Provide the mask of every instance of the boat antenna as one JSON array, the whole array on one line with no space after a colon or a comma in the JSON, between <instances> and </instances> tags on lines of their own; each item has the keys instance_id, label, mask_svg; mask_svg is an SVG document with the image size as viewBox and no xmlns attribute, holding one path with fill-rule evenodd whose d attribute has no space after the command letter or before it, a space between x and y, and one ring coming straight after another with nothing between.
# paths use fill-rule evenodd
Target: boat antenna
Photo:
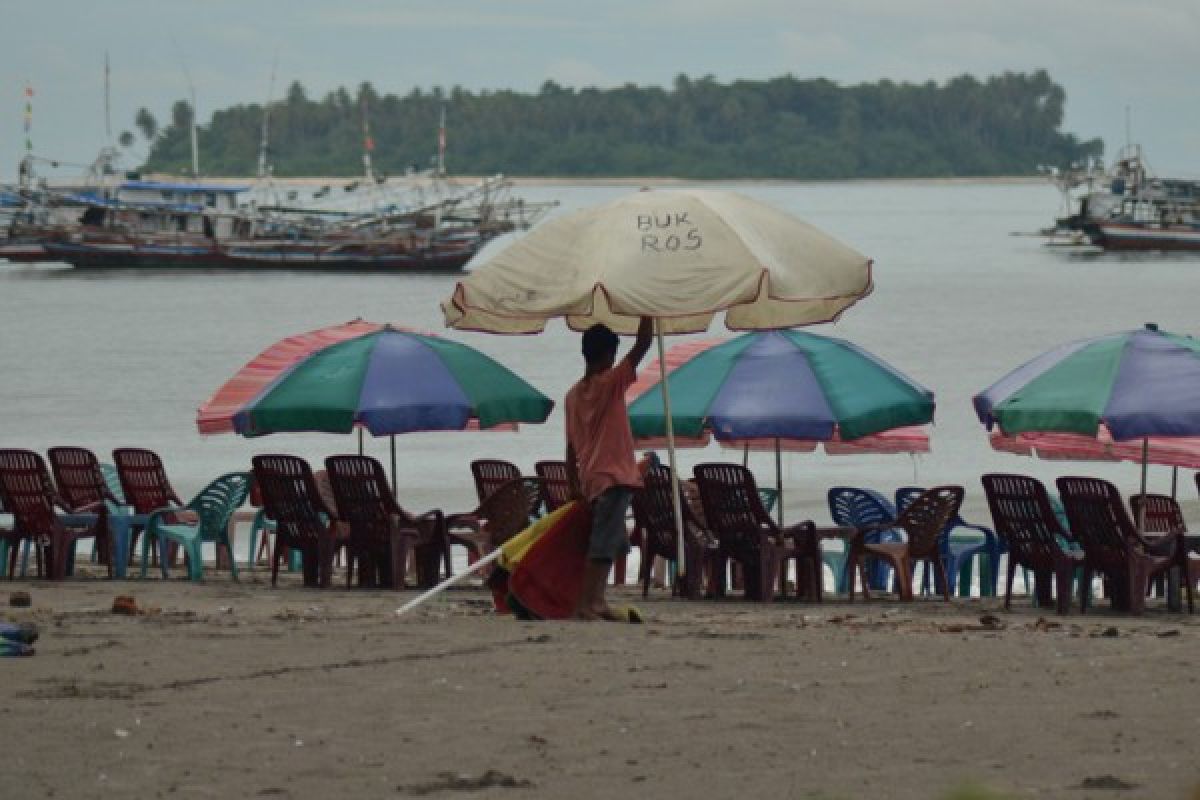
<instances>
[{"instance_id":1,"label":"boat antenna","mask_svg":"<svg viewBox=\"0 0 1200 800\"><path fill-rule=\"evenodd\" d=\"M25 155L20 164L19 177L20 185L24 188L31 188L34 179L33 170L34 157L33 155L32 134L33 103L34 91L31 81L27 80L24 91L25 101L23 120L23 129L25 136Z\"/></svg>"},{"instance_id":2,"label":"boat antenna","mask_svg":"<svg viewBox=\"0 0 1200 800\"><path fill-rule=\"evenodd\" d=\"M441 109L438 139L438 155L437 168L438 177L444 178L446 173L445 168L446 134L446 108L443 102Z\"/></svg>"},{"instance_id":3,"label":"boat antenna","mask_svg":"<svg viewBox=\"0 0 1200 800\"><path fill-rule=\"evenodd\" d=\"M278 57L278 51L276 51L273 60L266 103L264 105L257 175L260 180L266 178L269 173L268 157L269 153L269 125L270 107L273 100L273 92L276 76Z\"/></svg>"},{"instance_id":4,"label":"boat antenna","mask_svg":"<svg viewBox=\"0 0 1200 800\"><path fill-rule=\"evenodd\" d=\"M104 101L105 123L106 141L111 147L112 143L111 114L110 103L111 75L109 53L106 49L105 54L104 83Z\"/></svg>"},{"instance_id":5,"label":"boat antenna","mask_svg":"<svg viewBox=\"0 0 1200 800\"><path fill-rule=\"evenodd\" d=\"M190 136L192 161L192 171L193 177L199 177L199 165L197 123L198 111L197 107L195 86L191 76L185 55L172 36L172 41L175 45L180 58L181 64L185 79L188 85L191 104Z\"/></svg>"},{"instance_id":6,"label":"boat antenna","mask_svg":"<svg viewBox=\"0 0 1200 800\"><path fill-rule=\"evenodd\" d=\"M374 149L374 141L370 134L368 114L368 102L367 97L364 92L360 99L360 107L363 136L363 161L365 177L369 184L374 184L374 175L372 165L371 154Z\"/></svg>"}]
</instances>

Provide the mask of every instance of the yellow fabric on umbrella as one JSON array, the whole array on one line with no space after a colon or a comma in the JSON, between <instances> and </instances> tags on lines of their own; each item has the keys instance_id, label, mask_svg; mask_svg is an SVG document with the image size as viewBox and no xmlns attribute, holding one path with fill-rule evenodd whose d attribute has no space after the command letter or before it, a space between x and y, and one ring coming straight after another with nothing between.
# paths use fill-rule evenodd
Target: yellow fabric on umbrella
<instances>
[{"instance_id":1,"label":"yellow fabric on umbrella","mask_svg":"<svg viewBox=\"0 0 1200 800\"><path fill-rule=\"evenodd\" d=\"M510 539L501 546L502 553L497 560L499 566L511 573L515 567L539 539L569 513L575 504L571 502L538 519L523 531Z\"/></svg>"}]
</instances>

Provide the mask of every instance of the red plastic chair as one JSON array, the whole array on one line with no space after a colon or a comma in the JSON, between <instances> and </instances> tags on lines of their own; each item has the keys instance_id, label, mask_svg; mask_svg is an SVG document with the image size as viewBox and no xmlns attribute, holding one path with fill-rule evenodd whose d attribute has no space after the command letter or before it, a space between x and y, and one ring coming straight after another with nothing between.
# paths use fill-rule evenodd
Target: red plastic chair
<instances>
[{"instance_id":1,"label":"red plastic chair","mask_svg":"<svg viewBox=\"0 0 1200 800\"><path fill-rule=\"evenodd\" d=\"M1146 595L1151 581L1179 563L1179 537L1169 536L1153 543L1138 534L1116 487L1108 481L1093 478L1068 476L1059 478L1056 483L1072 531L1084 549L1083 578L1081 586L1081 608L1086 611L1088 588L1095 573L1099 573L1107 579L1114 609L1139 614L1144 612ZM1190 584L1188 590L1189 607L1193 602Z\"/></svg>"},{"instance_id":2,"label":"red plastic chair","mask_svg":"<svg viewBox=\"0 0 1200 800\"><path fill-rule=\"evenodd\" d=\"M741 563L744 571L746 598L764 602L771 602L785 561L792 559L797 561L798 593L801 585L808 585L815 601L821 600L821 560L815 526L809 521L781 529L764 508L752 472L737 464L714 463L697 465L694 471L706 523L718 540L715 594L723 592L724 574L723 559L731 558Z\"/></svg>"},{"instance_id":3,"label":"red plastic chair","mask_svg":"<svg viewBox=\"0 0 1200 800\"><path fill-rule=\"evenodd\" d=\"M437 584L439 563L447 546L445 519L440 509L417 516L410 514L397 504L381 464L375 458L353 455L327 457L325 465L340 517L349 526L347 585L351 584L354 565L358 565L360 586L376 585L404 589L409 549L415 552L418 585L424 588Z\"/></svg>"},{"instance_id":4,"label":"red plastic chair","mask_svg":"<svg viewBox=\"0 0 1200 800\"><path fill-rule=\"evenodd\" d=\"M255 481L260 488L265 512L276 524L276 541L271 560L272 587L277 584L278 571L284 547L296 549L301 553L304 586L326 588L331 584L334 555L338 544L333 526L333 514L323 503L311 469L306 461L293 455L256 455L252 460Z\"/></svg>"},{"instance_id":5,"label":"red plastic chair","mask_svg":"<svg viewBox=\"0 0 1200 800\"><path fill-rule=\"evenodd\" d=\"M152 451L138 448L117 448L112 453L126 504L132 507L136 515L148 515L157 510L173 506L182 508L184 504L171 485L160 457ZM130 553L135 552L138 538L143 526L136 526L131 529ZM151 543L152 559L156 561L158 548ZM175 550L172 546L169 560L174 562ZM176 520L168 519L170 523Z\"/></svg>"},{"instance_id":6,"label":"red plastic chair","mask_svg":"<svg viewBox=\"0 0 1200 800\"><path fill-rule=\"evenodd\" d=\"M1035 578L1035 590L1039 606L1048 607L1051 602L1052 576L1058 614L1069 613L1072 582L1076 571L1083 559L1082 552L1064 549L1059 539L1070 539L1069 534L1062 528L1043 483L1031 477L1009 474L987 474L981 478L997 534L1007 547L1007 578L1005 594L1005 609L1011 608L1012 587L1017 566L1033 571Z\"/></svg>"},{"instance_id":7,"label":"red plastic chair","mask_svg":"<svg viewBox=\"0 0 1200 800\"><path fill-rule=\"evenodd\" d=\"M110 551L106 510L102 504L89 521L65 523L55 511L60 502L49 480L49 473L40 455L30 450L0 449L0 502L14 518L14 534L8 537L11 548L9 559L9 577L14 577L18 545L27 540L35 545L39 573L52 580L60 580L66 577L71 556L79 538L94 538L105 553ZM111 559L107 569L112 577Z\"/></svg>"}]
</instances>

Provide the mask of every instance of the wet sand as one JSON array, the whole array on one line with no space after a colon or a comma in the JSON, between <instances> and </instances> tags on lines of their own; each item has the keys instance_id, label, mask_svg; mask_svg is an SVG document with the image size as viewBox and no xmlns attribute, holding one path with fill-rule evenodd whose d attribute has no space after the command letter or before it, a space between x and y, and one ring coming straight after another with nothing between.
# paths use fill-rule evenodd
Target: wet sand
<instances>
[{"instance_id":1,"label":"wet sand","mask_svg":"<svg viewBox=\"0 0 1200 800\"><path fill-rule=\"evenodd\" d=\"M412 593L301 589L292 575L273 591L260 573L235 584L219 573L200 586L178 581L7 583L0 588L32 592L31 609L3 608L8 619L38 622L43 629L35 657L4 660L0 732L6 747L5 796L16 797L618 797L980 798L985 797L1194 797L1200 782L1196 735L1200 717L1200 618L1168 614L1157 605L1140 620L1099 612L1062 618L1040 613L1021 597L1008 614L994 601L941 601L751 605L736 601L684 603L657 591L644 603L631 588L615 591L619 599L640 603L648 624L522 622L492 614L487 596L479 590L457 590L408 617L392 613ZM115 594L131 594L146 613L122 617L109 611Z\"/></svg>"}]
</instances>

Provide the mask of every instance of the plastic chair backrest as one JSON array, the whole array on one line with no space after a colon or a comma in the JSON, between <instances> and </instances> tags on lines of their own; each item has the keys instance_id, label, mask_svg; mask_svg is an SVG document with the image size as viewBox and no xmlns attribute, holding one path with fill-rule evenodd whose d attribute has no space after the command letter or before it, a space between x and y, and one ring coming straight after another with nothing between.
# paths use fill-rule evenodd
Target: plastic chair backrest
<instances>
[{"instance_id":1,"label":"plastic chair backrest","mask_svg":"<svg viewBox=\"0 0 1200 800\"><path fill-rule=\"evenodd\" d=\"M0 449L0 500L14 521L14 528L27 537L49 537L58 526L51 487L47 485L48 471L40 455L33 451L17 449Z\"/></svg>"},{"instance_id":2,"label":"plastic chair backrest","mask_svg":"<svg viewBox=\"0 0 1200 800\"><path fill-rule=\"evenodd\" d=\"M76 509L108 501L115 500L110 493L96 457L90 450L78 447L52 447L47 451L53 475L59 494L69 508Z\"/></svg>"},{"instance_id":3,"label":"plastic chair backrest","mask_svg":"<svg viewBox=\"0 0 1200 800\"><path fill-rule=\"evenodd\" d=\"M201 535L204 539L215 540L227 527L233 515L246 501L249 491L251 480L250 474L246 472L233 472L218 477L207 486L186 506L200 516Z\"/></svg>"},{"instance_id":4,"label":"plastic chair backrest","mask_svg":"<svg viewBox=\"0 0 1200 800\"><path fill-rule=\"evenodd\" d=\"M138 448L120 448L113 451L114 462L117 468L124 496L128 504L132 506L137 514L148 514L160 508L181 504L177 494L170 484L161 460L157 454L152 451Z\"/></svg>"},{"instance_id":5,"label":"plastic chair backrest","mask_svg":"<svg viewBox=\"0 0 1200 800\"><path fill-rule=\"evenodd\" d=\"M275 521L278 533L297 538L314 538L327 528L323 520L331 517L329 510L323 504L310 467L303 459L293 456L273 454L255 456L252 460L255 481L261 486L265 513Z\"/></svg>"},{"instance_id":6,"label":"plastic chair backrest","mask_svg":"<svg viewBox=\"0 0 1200 800\"><path fill-rule=\"evenodd\" d=\"M836 525L850 527L863 527L893 522L896 518L895 508L882 494L873 490L856 487L843 487L830 488L827 493L827 498L830 514Z\"/></svg>"},{"instance_id":7,"label":"plastic chair backrest","mask_svg":"<svg viewBox=\"0 0 1200 800\"><path fill-rule=\"evenodd\" d=\"M1072 530L1088 557L1111 568L1118 568L1124 564L1136 535L1133 523L1115 486L1108 481L1087 477L1059 477L1056 483Z\"/></svg>"},{"instance_id":8,"label":"plastic chair backrest","mask_svg":"<svg viewBox=\"0 0 1200 800\"><path fill-rule=\"evenodd\" d=\"M535 464L535 473L542 481L543 499L547 512L552 512L571 501L571 490L566 462L562 461L540 461Z\"/></svg>"},{"instance_id":9,"label":"plastic chair backrest","mask_svg":"<svg viewBox=\"0 0 1200 800\"><path fill-rule=\"evenodd\" d=\"M757 546L760 533L764 530L775 531L775 524L763 507L751 471L741 465L724 463L697 464L694 472L707 525L726 547Z\"/></svg>"},{"instance_id":10,"label":"plastic chair backrest","mask_svg":"<svg viewBox=\"0 0 1200 800\"><path fill-rule=\"evenodd\" d=\"M507 482L521 477L520 469L510 462L496 459L481 459L471 462L471 469L477 492L478 501L482 504L494 491Z\"/></svg>"},{"instance_id":11,"label":"plastic chair backrest","mask_svg":"<svg viewBox=\"0 0 1200 800\"><path fill-rule=\"evenodd\" d=\"M330 456L324 461L340 518L350 526L351 535L360 541L369 542L376 547L383 547L389 542L394 518L403 514L394 499L382 465L373 457L353 455Z\"/></svg>"},{"instance_id":12,"label":"plastic chair backrest","mask_svg":"<svg viewBox=\"0 0 1200 800\"><path fill-rule=\"evenodd\" d=\"M110 494L118 505L127 505L120 482L119 474L114 464L100 463L99 468L107 486Z\"/></svg>"},{"instance_id":13,"label":"plastic chair backrest","mask_svg":"<svg viewBox=\"0 0 1200 800\"><path fill-rule=\"evenodd\" d=\"M1158 494L1136 495L1130 496L1130 504L1134 525L1143 513L1142 507L1144 506L1143 532L1162 533L1173 533L1186 532L1187 526L1178 502L1171 496Z\"/></svg>"},{"instance_id":14,"label":"plastic chair backrest","mask_svg":"<svg viewBox=\"0 0 1200 800\"><path fill-rule=\"evenodd\" d=\"M1034 478L1021 475L996 473L983 475L981 479L996 532L1007 543L1013 556L1020 563L1033 568L1053 568L1055 554L1062 551L1057 538L1065 533L1050 496L1041 482Z\"/></svg>"},{"instance_id":15,"label":"plastic chair backrest","mask_svg":"<svg viewBox=\"0 0 1200 800\"><path fill-rule=\"evenodd\" d=\"M939 486L930 488L911 500L897 518L896 525L904 530L907 535L910 551L914 554L936 554L938 550L938 542L944 532L950 525L961 507L965 491L961 486Z\"/></svg>"}]
</instances>

